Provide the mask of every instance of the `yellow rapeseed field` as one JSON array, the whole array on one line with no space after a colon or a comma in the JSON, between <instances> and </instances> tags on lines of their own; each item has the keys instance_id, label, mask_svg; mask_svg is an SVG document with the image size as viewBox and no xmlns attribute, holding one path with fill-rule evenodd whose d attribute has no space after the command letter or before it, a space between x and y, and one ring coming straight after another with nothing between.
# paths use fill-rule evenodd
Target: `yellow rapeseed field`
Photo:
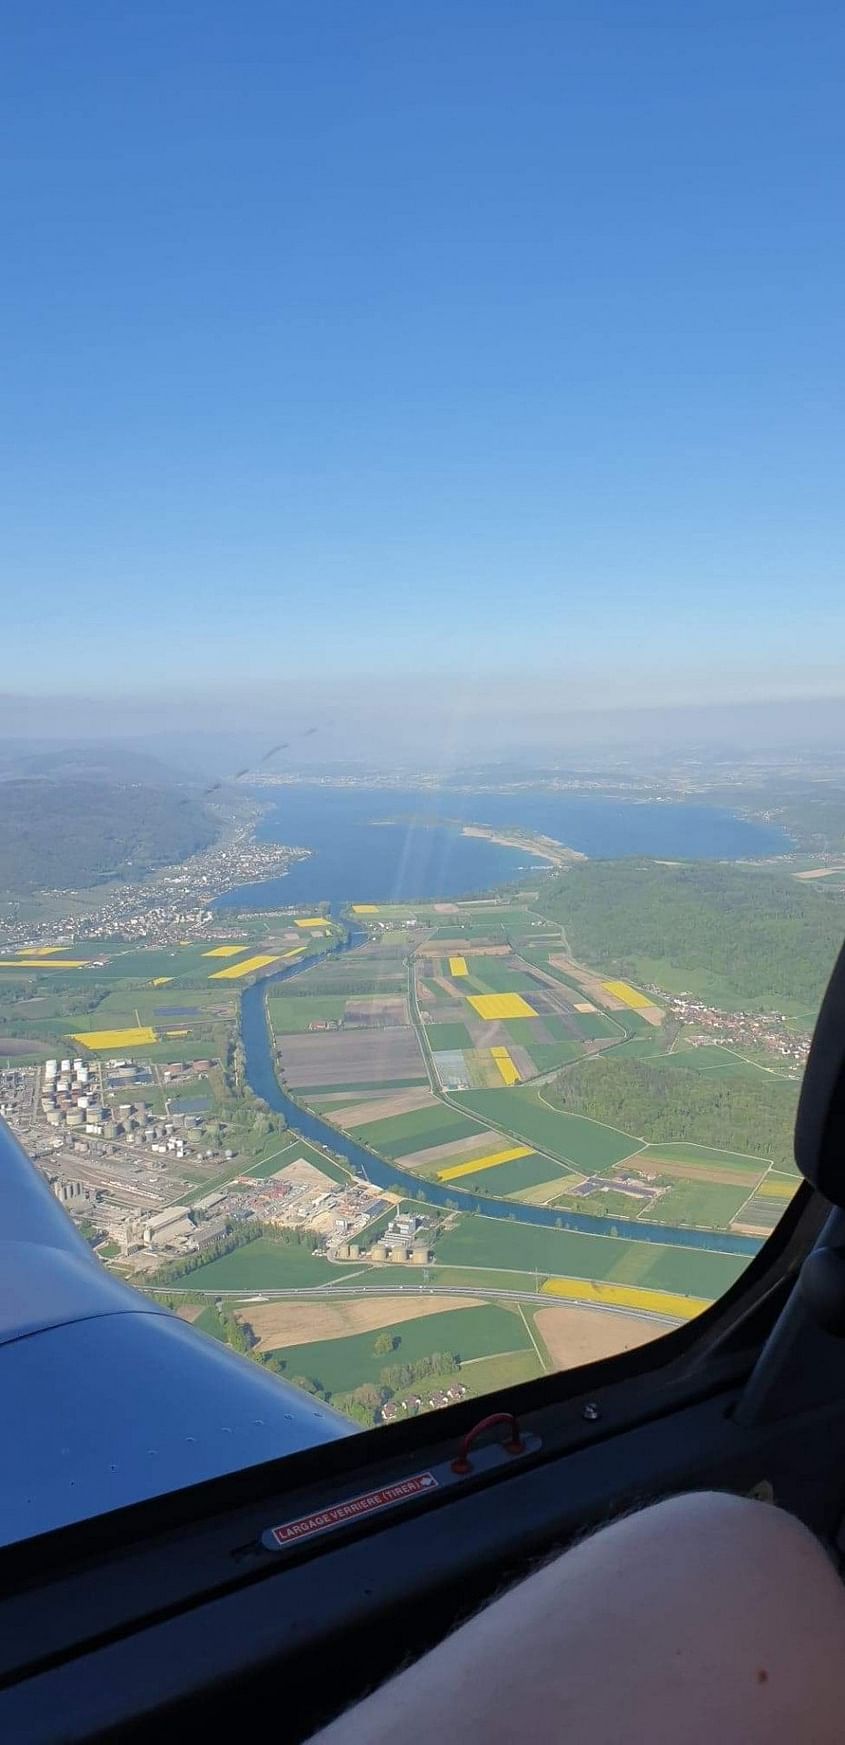
<instances>
[{"instance_id":1,"label":"yellow rapeseed field","mask_svg":"<svg viewBox=\"0 0 845 1745\"><path fill-rule=\"evenodd\" d=\"M179 1029L166 1030L165 1034L168 1039L184 1038L190 1034L189 1028L181 1028Z\"/></svg>"},{"instance_id":2,"label":"yellow rapeseed field","mask_svg":"<svg viewBox=\"0 0 845 1745\"><path fill-rule=\"evenodd\" d=\"M563 1278L546 1279L541 1289L547 1295L602 1307L639 1310L678 1320L692 1319L711 1306L711 1300L657 1289L599 1281Z\"/></svg>"},{"instance_id":3,"label":"yellow rapeseed field","mask_svg":"<svg viewBox=\"0 0 845 1745\"><path fill-rule=\"evenodd\" d=\"M280 960L278 954L259 954L231 965L224 969L214 972L208 979L237 979L245 976L256 970Z\"/></svg>"},{"instance_id":4,"label":"yellow rapeseed field","mask_svg":"<svg viewBox=\"0 0 845 1745\"><path fill-rule=\"evenodd\" d=\"M353 904L352 909L353 913L361 914L378 913L378 906L374 904Z\"/></svg>"},{"instance_id":5,"label":"yellow rapeseed field","mask_svg":"<svg viewBox=\"0 0 845 1745\"><path fill-rule=\"evenodd\" d=\"M318 917L297 918L294 924L298 927L306 929L324 927L328 925L328 921L325 917L317 916Z\"/></svg>"},{"instance_id":6,"label":"yellow rapeseed field","mask_svg":"<svg viewBox=\"0 0 845 1745\"><path fill-rule=\"evenodd\" d=\"M623 981L605 981L601 984L605 991L619 999L627 1006L633 1009L652 1006L656 1003L650 998Z\"/></svg>"},{"instance_id":7,"label":"yellow rapeseed field","mask_svg":"<svg viewBox=\"0 0 845 1745\"><path fill-rule=\"evenodd\" d=\"M450 972L453 977L464 977L468 975L468 970L465 958L462 956L449 956L449 966Z\"/></svg>"},{"instance_id":8,"label":"yellow rapeseed field","mask_svg":"<svg viewBox=\"0 0 845 1745\"><path fill-rule=\"evenodd\" d=\"M480 1018L490 1021L502 1019L537 1017L536 1012L521 995L509 993L496 993L482 995L468 996L469 1003Z\"/></svg>"},{"instance_id":9,"label":"yellow rapeseed field","mask_svg":"<svg viewBox=\"0 0 845 1745\"><path fill-rule=\"evenodd\" d=\"M36 957L32 958L6 959L0 957L0 967L11 968L24 968L48 970L61 969L73 969L87 967L87 960L57 960L52 957Z\"/></svg>"},{"instance_id":10,"label":"yellow rapeseed field","mask_svg":"<svg viewBox=\"0 0 845 1745\"><path fill-rule=\"evenodd\" d=\"M108 1050L148 1046L158 1041L157 1032L150 1026L138 1026L136 1027L83 1032L74 1034L72 1039L91 1050Z\"/></svg>"},{"instance_id":11,"label":"yellow rapeseed field","mask_svg":"<svg viewBox=\"0 0 845 1745\"><path fill-rule=\"evenodd\" d=\"M787 1201L793 1197L800 1183L797 1177L792 1181L781 1181L765 1178L757 1190L758 1195L762 1197Z\"/></svg>"},{"instance_id":12,"label":"yellow rapeseed field","mask_svg":"<svg viewBox=\"0 0 845 1745\"><path fill-rule=\"evenodd\" d=\"M207 958L228 958L236 956L248 948L244 943L239 944L232 944L222 945L204 952L203 956Z\"/></svg>"},{"instance_id":13,"label":"yellow rapeseed field","mask_svg":"<svg viewBox=\"0 0 845 1745\"><path fill-rule=\"evenodd\" d=\"M442 1182L448 1182L481 1170L489 1169L533 1154L532 1148L525 1146L517 1146L449 1167L437 1172L437 1179Z\"/></svg>"},{"instance_id":14,"label":"yellow rapeseed field","mask_svg":"<svg viewBox=\"0 0 845 1745\"><path fill-rule=\"evenodd\" d=\"M41 945L27 948L27 957L45 957L62 951L65 947L57 945Z\"/></svg>"},{"instance_id":15,"label":"yellow rapeseed field","mask_svg":"<svg viewBox=\"0 0 845 1745\"><path fill-rule=\"evenodd\" d=\"M304 945L301 945L288 950L282 954L283 959L289 959L302 954L306 949Z\"/></svg>"},{"instance_id":16,"label":"yellow rapeseed field","mask_svg":"<svg viewBox=\"0 0 845 1745\"><path fill-rule=\"evenodd\" d=\"M491 1048L491 1055L505 1084L510 1085L521 1082L521 1075L512 1058L509 1051L506 1047L499 1046Z\"/></svg>"},{"instance_id":17,"label":"yellow rapeseed field","mask_svg":"<svg viewBox=\"0 0 845 1745\"><path fill-rule=\"evenodd\" d=\"M159 987L170 984L174 978L167 976L160 977L152 978L151 985L153 987Z\"/></svg>"}]
</instances>

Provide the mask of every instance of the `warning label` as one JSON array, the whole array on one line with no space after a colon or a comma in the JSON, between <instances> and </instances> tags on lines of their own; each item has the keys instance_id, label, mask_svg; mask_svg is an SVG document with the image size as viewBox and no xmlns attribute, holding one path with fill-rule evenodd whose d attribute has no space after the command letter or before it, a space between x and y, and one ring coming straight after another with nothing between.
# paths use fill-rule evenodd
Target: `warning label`
<instances>
[{"instance_id":1,"label":"warning label","mask_svg":"<svg viewBox=\"0 0 845 1745\"><path fill-rule=\"evenodd\" d=\"M264 1544L282 1547L305 1540L437 1488L438 1481L432 1472L427 1471L383 1488L370 1491L273 1528L263 1535Z\"/></svg>"}]
</instances>

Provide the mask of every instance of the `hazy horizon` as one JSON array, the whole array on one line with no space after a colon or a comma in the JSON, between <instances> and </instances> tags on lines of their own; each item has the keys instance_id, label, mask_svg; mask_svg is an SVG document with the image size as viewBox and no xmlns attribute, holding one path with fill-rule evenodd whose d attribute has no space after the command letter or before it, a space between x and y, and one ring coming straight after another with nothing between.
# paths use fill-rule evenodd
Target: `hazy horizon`
<instances>
[{"instance_id":1,"label":"hazy horizon","mask_svg":"<svg viewBox=\"0 0 845 1745\"><path fill-rule=\"evenodd\" d=\"M446 774L474 764L481 767L510 762L519 767L566 765L567 757L600 764L604 755L616 764L687 756L737 761L805 755L845 757L845 697L640 708L569 709L539 697L531 708L519 708L477 695L458 712L420 688L405 687L397 698L307 695L301 701L228 708L177 699L122 701L117 719L113 702L103 699L0 698L0 746L34 752L69 747L139 751L183 770L229 775L244 762L254 768L274 748L279 748L261 767L277 772L365 767L389 772L408 766Z\"/></svg>"}]
</instances>

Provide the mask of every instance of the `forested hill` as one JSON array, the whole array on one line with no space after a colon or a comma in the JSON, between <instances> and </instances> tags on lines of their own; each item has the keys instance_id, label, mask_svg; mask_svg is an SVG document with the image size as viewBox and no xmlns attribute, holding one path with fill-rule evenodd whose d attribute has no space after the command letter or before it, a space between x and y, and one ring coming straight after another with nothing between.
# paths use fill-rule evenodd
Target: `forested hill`
<instances>
[{"instance_id":1,"label":"forested hill","mask_svg":"<svg viewBox=\"0 0 845 1745\"><path fill-rule=\"evenodd\" d=\"M220 826L195 796L181 789L87 781L55 781L28 779L0 782L0 890L18 894L44 889L78 889L113 878L137 878L156 867L177 862L215 840Z\"/></svg>"},{"instance_id":2,"label":"forested hill","mask_svg":"<svg viewBox=\"0 0 845 1745\"><path fill-rule=\"evenodd\" d=\"M639 980L649 980L671 992L692 992L719 1005L735 1008L817 1009L845 931L845 901L834 892L798 882L789 873L754 867L708 862L665 864L651 860L633 859L577 863L543 891L542 912L563 923L572 951L579 960Z\"/></svg>"},{"instance_id":3,"label":"forested hill","mask_svg":"<svg viewBox=\"0 0 845 1745\"><path fill-rule=\"evenodd\" d=\"M773 1161L780 1169L794 1168L792 1138L799 1087L798 1082L780 1081L760 1072L760 1082L724 1075L709 1075L656 1060L619 1059L608 1057L579 1063L561 1073L546 1095L549 1101L562 1108L620 1128L651 1143L691 1143L746 1153Z\"/></svg>"}]
</instances>

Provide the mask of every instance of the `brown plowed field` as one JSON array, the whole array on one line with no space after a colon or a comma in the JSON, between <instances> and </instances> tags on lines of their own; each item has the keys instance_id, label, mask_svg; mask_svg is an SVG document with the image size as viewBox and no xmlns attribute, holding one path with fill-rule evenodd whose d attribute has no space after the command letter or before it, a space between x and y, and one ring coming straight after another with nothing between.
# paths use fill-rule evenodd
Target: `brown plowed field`
<instances>
[{"instance_id":1,"label":"brown plowed field","mask_svg":"<svg viewBox=\"0 0 845 1745\"><path fill-rule=\"evenodd\" d=\"M424 1070L415 1032L409 1028L372 1032L339 1032L287 1035L280 1039L280 1055L289 1084L296 1087L364 1084L423 1076Z\"/></svg>"},{"instance_id":2,"label":"brown plowed field","mask_svg":"<svg viewBox=\"0 0 845 1745\"><path fill-rule=\"evenodd\" d=\"M550 956L548 961L579 984L596 1004L609 1010L625 1010L624 1002L608 992L603 986L600 978L583 969L564 954L556 953Z\"/></svg>"},{"instance_id":3,"label":"brown plowed field","mask_svg":"<svg viewBox=\"0 0 845 1745\"><path fill-rule=\"evenodd\" d=\"M349 999L344 1010L344 1022L378 1025L407 1025L410 1021L404 996L398 995L385 996L354 998Z\"/></svg>"},{"instance_id":4,"label":"brown plowed field","mask_svg":"<svg viewBox=\"0 0 845 1745\"><path fill-rule=\"evenodd\" d=\"M657 1326L645 1320L620 1313L578 1306L554 1305L539 1310L534 1317L537 1330L541 1335L557 1368L566 1369L633 1349L662 1335L667 1330L666 1323Z\"/></svg>"},{"instance_id":5,"label":"brown plowed field","mask_svg":"<svg viewBox=\"0 0 845 1745\"><path fill-rule=\"evenodd\" d=\"M334 1118L338 1125L351 1129L372 1122L416 1111L423 1108L438 1106L427 1085L401 1090L363 1102L356 1102L351 1106L335 1112Z\"/></svg>"},{"instance_id":6,"label":"brown plowed field","mask_svg":"<svg viewBox=\"0 0 845 1745\"><path fill-rule=\"evenodd\" d=\"M451 1310L479 1306L479 1299L452 1297L405 1300L392 1296L333 1303L280 1301L265 1304L245 1305L241 1316L252 1326L259 1341L257 1350L265 1351L365 1332Z\"/></svg>"},{"instance_id":7,"label":"brown plowed field","mask_svg":"<svg viewBox=\"0 0 845 1745\"><path fill-rule=\"evenodd\" d=\"M427 941L419 947L416 955L420 957L439 958L452 953L467 956L501 956L510 954L510 947L505 944L480 945L466 939Z\"/></svg>"}]
</instances>

